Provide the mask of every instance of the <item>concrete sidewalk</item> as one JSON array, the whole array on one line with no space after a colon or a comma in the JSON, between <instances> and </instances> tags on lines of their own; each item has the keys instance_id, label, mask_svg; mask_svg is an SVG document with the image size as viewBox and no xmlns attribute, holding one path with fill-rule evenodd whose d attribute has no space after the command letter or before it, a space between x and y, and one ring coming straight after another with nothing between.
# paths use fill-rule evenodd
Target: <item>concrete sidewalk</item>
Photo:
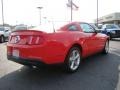
<instances>
[{"instance_id":1,"label":"concrete sidewalk","mask_svg":"<svg viewBox=\"0 0 120 90\"><path fill-rule=\"evenodd\" d=\"M118 68L119 71L118 82L117 86L115 90L120 90L120 65Z\"/></svg>"}]
</instances>

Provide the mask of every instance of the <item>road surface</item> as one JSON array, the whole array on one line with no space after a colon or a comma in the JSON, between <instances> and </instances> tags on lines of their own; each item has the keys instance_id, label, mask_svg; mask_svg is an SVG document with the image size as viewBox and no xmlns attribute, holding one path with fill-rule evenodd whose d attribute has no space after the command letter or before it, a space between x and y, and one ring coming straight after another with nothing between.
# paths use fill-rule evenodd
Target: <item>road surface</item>
<instances>
[{"instance_id":1,"label":"road surface","mask_svg":"<svg viewBox=\"0 0 120 90\"><path fill-rule=\"evenodd\" d=\"M86 58L82 63L79 70L76 73L70 74L65 73L61 68L57 67L46 68L36 69L31 69L16 63L7 60L6 55L6 43L0 44L0 90L115 90L117 86L117 90L119 89L119 82L120 62L120 39L117 39L115 40L110 41L110 51L108 55L106 55L98 54L91 57Z\"/></svg>"}]
</instances>

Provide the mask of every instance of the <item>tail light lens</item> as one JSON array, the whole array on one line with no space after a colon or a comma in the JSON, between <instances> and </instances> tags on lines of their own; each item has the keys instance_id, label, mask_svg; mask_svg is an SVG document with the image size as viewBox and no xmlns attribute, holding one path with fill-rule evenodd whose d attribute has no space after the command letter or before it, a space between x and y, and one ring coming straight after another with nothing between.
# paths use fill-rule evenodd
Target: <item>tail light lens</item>
<instances>
[{"instance_id":1,"label":"tail light lens","mask_svg":"<svg viewBox=\"0 0 120 90\"><path fill-rule=\"evenodd\" d=\"M28 39L27 44L31 45L35 45L43 43L44 39L43 41L43 37L39 36L29 36Z\"/></svg>"},{"instance_id":2,"label":"tail light lens","mask_svg":"<svg viewBox=\"0 0 120 90\"><path fill-rule=\"evenodd\" d=\"M35 35L23 35L19 36L19 39L18 38L18 36L10 36L9 39L9 43L16 44L21 44L25 45L26 44L31 45L35 45L42 44L44 40L45 39L41 36ZM18 42L16 42L16 40L18 40L20 41ZM17 38L17 39L16 39L16 38Z\"/></svg>"}]
</instances>

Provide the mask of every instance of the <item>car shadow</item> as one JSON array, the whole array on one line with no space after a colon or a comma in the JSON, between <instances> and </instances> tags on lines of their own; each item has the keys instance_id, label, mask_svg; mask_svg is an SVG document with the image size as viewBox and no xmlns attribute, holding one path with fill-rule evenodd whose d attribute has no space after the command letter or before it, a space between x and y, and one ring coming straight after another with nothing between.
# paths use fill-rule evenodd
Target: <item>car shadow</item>
<instances>
[{"instance_id":1,"label":"car shadow","mask_svg":"<svg viewBox=\"0 0 120 90\"><path fill-rule=\"evenodd\" d=\"M107 55L98 54L91 57L89 57L83 60L79 69L77 72L71 74L69 73L64 72L62 68L58 66L41 68L39 69L35 68L31 69L24 66L17 70L8 74L7 74L0 78L0 90L114 90L118 81L118 76L119 70L118 72L118 67L120 64L119 57L120 59L120 57L114 54L111 53Z\"/></svg>"}]
</instances>

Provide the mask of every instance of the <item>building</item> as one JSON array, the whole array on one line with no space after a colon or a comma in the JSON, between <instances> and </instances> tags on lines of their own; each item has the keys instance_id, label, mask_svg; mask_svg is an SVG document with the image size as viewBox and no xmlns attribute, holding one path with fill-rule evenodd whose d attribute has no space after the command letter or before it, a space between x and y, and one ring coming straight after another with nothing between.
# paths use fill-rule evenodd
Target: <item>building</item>
<instances>
[{"instance_id":1,"label":"building","mask_svg":"<svg viewBox=\"0 0 120 90\"><path fill-rule=\"evenodd\" d=\"M99 18L98 19L98 23L100 24L104 24L108 23L113 24L119 24L120 26L120 13L113 13ZM95 20L95 23L97 23L97 20Z\"/></svg>"}]
</instances>

